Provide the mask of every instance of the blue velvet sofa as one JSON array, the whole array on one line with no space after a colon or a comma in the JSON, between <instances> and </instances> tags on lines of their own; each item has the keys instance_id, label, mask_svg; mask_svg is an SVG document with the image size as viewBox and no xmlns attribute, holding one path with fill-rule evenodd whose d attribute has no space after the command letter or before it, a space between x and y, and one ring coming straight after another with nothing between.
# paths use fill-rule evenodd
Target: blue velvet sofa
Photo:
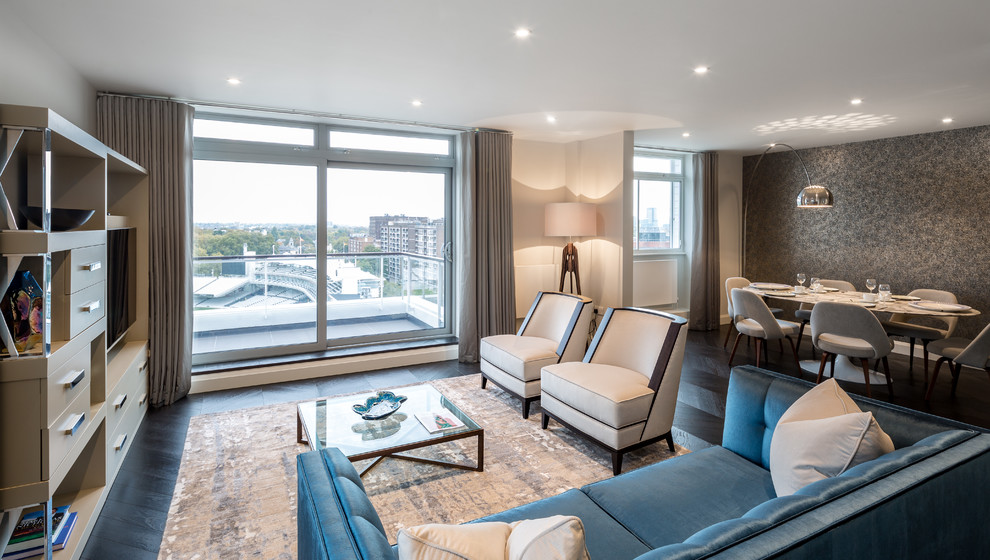
<instances>
[{"instance_id":1,"label":"blue velvet sofa","mask_svg":"<svg viewBox=\"0 0 990 560\"><path fill-rule=\"evenodd\" d=\"M731 370L722 446L700 450L481 519L508 521L562 514L579 516L585 525L587 546L593 559L820 558L990 558L990 541L982 533L990 518L990 434L977 428L873 400L854 397L863 411L870 411L894 443L896 451L854 467L839 476L816 482L790 496L776 497L768 468L770 441L778 419L791 403L811 387L810 383L746 365ZM396 555L352 465L338 450L330 449L298 456L298 549L300 559L392 559Z\"/></svg>"}]
</instances>

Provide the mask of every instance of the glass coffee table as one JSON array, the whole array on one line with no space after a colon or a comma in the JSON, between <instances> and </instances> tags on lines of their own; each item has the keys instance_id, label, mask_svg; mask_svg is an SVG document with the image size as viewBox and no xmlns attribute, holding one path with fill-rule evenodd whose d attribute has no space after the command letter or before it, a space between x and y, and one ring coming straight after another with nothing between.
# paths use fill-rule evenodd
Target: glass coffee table
<instances>
[{"instance_id":1,"label":"glass coffee table","mask_svg":"<svg viewBox=\"0 0 990 560\"><path fill-rule=\"evenodd\" d=\"M368 459L376 459L358 473L362 476L386 457L391 457L476 471L483 471L484 459L484 429L459 409L430 384L422 384L398 388L393 392L407 398L396 412L384 418L376 420L365 420L352 409L353 404L362 404L377 392L326 398L299 403L297 407L297 442L308 444L313 451L333 446L339 449L353 462ZM478 449L476 464L463 464L408 455L403 452L476 436ZM419 413L444 412L463 422L463 426L448 428L431 433L415 415Z\"/></svg>"}]
</instances>

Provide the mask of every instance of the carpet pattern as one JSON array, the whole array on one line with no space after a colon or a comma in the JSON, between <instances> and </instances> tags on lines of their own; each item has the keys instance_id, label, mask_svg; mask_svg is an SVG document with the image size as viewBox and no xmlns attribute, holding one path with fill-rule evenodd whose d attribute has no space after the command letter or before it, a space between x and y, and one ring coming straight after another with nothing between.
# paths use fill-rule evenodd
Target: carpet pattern
<instances>
[{"instance_id":1,"label":"carpet pattern","mask_svg":"<svg viewBox=\"0 0 990 560\"><path fill-rule=\"evenodd\" d=\"M191 421L160 551L159 559L291 559L296 557L296 455L309 449L295 442L295 402L269 406L196 416ZM485 472L475 472L387 458L365 475L363 482L393 544L399 529L426 523L460 523L536 500L612 476L609 453L582 440L552 421L549 430L541 430L539 413L524 421L520 414L520 402L490 384L488 390L480 390L480 374L429 382L485 429ZM420 456L473 463L478 455L475 437L415 451ZM688 452L679 446L672 454L662 442L625 455L623 472Z\"/></svg>"}]
</instances>

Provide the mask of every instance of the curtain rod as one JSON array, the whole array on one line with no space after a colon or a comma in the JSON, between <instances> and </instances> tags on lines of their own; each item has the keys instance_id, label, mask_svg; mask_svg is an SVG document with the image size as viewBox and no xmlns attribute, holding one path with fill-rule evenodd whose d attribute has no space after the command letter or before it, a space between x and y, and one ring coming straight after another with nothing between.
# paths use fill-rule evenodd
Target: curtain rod
<instances>
[{"instance_id":1,"label":"curtain rod","mask_svg":"<svg viewBox=\"0 0 990 560\"><path fill-rule=\"evenodd\" d=\"M142 94L131 94L101 91L96 94L99 96L147 99L170 101L197 106L252 111L259 111L271 113L321 118L337 119L393 125L424 127L462 132L484 132L513 135L511 131L496 129L476 127L468 127L391 119L358 116L307 110L301 110L210 101L199 100L169 96Z\"/></svg>"},{"instance_id":2,"label":"curtain rod","mask_svg":"<svg viewBox=\"0 0 990 560\"><path fill-rule=\"evenodd\" d=\"M704 151L700 152L696 150L689 150L681 148L672 148L652 146L634 144L634 149L643 149L661 151L668 151L686 153L690 154L705 153Z\"/></svg>"}]
</instances>

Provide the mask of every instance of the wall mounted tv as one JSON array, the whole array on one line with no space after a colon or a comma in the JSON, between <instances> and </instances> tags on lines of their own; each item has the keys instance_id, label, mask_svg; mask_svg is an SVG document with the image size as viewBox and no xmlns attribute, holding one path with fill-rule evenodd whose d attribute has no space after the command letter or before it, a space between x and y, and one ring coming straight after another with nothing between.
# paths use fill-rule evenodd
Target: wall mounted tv
<instances>
[{"instance_id":1,"label":"wall mounted tv","mask_svg":"<svg viewBox=\"0 0 990 560\"><path fill-rule=\"evenodd\" d=\"M135 296L134 245L136 235L133 228L107 229L107 331L108 349L120 340L135 321Z\"/></svg>"}]
</instances>

